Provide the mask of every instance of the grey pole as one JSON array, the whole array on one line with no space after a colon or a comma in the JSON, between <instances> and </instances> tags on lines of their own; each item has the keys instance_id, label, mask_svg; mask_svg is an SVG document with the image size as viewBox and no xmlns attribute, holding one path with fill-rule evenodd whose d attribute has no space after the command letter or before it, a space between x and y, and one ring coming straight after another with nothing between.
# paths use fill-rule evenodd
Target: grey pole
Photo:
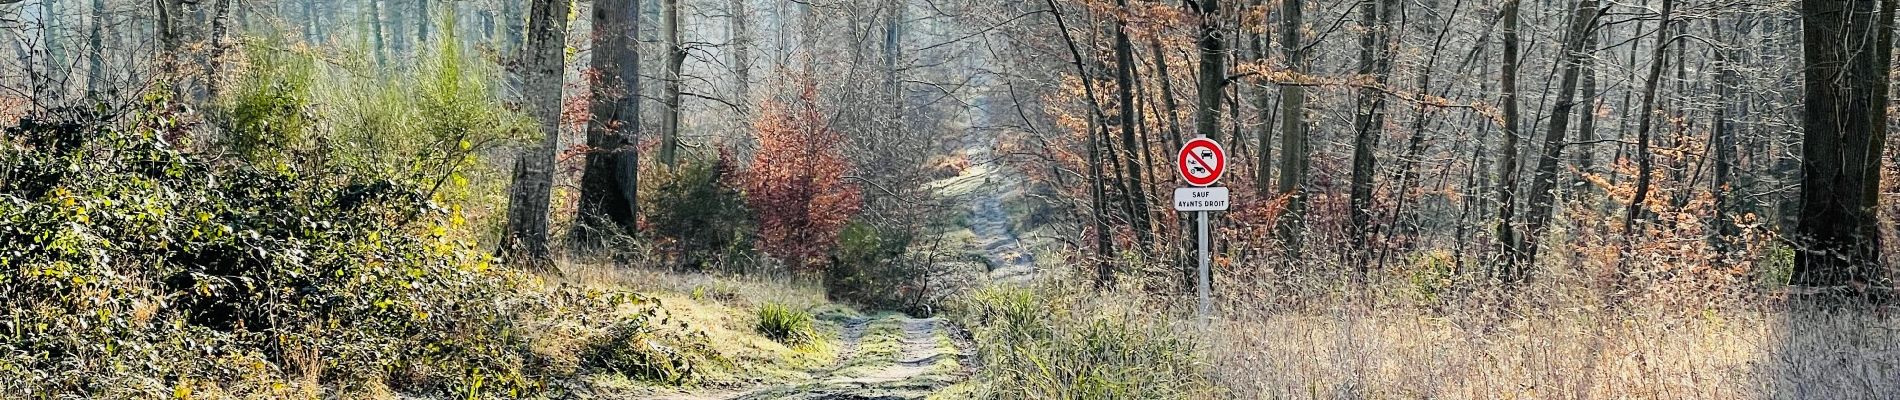
<instances>
[{"instance_id":1,"label":"grey pole","mask_svg":"<svg viewBox=\"0 0 1900 400\"><path fill-rule=\"evenodd\" d=\"M1200 322L1203 327L1207 326L1210 317L1211 301L1210 295L1211 291L1209 259L1209 224L1207 211L1198 211L1198 236L1199 258L1198 283L1197 291L1199 298L1199 312Z\"/></svg>"}]
</instances>

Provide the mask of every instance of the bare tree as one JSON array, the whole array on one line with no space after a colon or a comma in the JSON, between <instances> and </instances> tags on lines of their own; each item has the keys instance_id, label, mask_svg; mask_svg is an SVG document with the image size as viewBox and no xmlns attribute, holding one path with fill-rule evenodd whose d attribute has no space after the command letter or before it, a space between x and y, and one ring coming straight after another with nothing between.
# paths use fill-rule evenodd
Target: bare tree
<instances>
[{"instance_id":1,"label":"bare tree","mask_svg":"<svg viewBox=\"0 0 1900 400\"><path fill-rule=\"evenodd\" d=\"M1356 248L1365 248L1370 235L1376 233L1372 216L1373 177L1376 164L1375 148L1378 142L1378 134L1384 131L1385 115L1383 109L1385 101L1384 88L1390 79L1391 38L1392 14L1397 13L1398 2L1390 0L1360 0L1359 26L1361 30L1360 44L1359 75L1372 77L1374 84L1362 87L1358 92L1358 113L1355 119L1350 190L1350 200L1353 242ZM1368 271L1370 263L1362 259L1355 262L1362 278Z\"/></svg>"},{"instance_id":2,"label":"bare tree","mask_svg":"<svg viewBox=\"0 0 1900 400\"><path fill-rule=\"evenodd\" d=\"M1528 200L1529 210L1526 216L1526 229L1516 246L1518 253L1517 270L1507 271L1514 280L1522 279L1535 263L1538 251L1536 241L1542 234L1554 211L1557 175L1570 119L1576 104L1575 93L1584 65L1583 59L1591 56L1586 48L1587 38L1594 28L1599 6L1596 0L1580 0L1575 7L1565 38L1560 63L1562 70L1556 102L1552 109Z\"/></svg>"},{"instance_id":3,"label":"bare tree","mask_svg":"<svg viewBox=\"0 0 1900 400\"><path fill-rule=\"evenodd\" d=\"M1642 105L1638 111L1639 115L1637 135L1635 139L1636 150L1634 156L1637 161L1637 180L1634 194L1625 214L1625 224L1627 232L1633 234L1642 232L1636 225L1641 219L1647 218L1645 207L1649 197L1653 172L1653 156L1650 148L1654 115L1657 111L1655 103L1666 59L1666 51L1670 42L1668 33L1674 7L1674 0L1662 0L1662 9L1649 69L1643 92Z\"/></svg>"},{"instance_id":4,"label":"bare tree","mask_svg":"<svg viewBox=\"0 0 1900 400\"><path fill-rule=\"evenodd\" d=\"M1802 170L1800 215L1797 240L1801 246L1795 260L1793 283L1807 286L1883 285L1889 280L1880 260L1880 235L1876 208L1879 199L1881 163L1889 125L1888 112L1896 2L1868 0L1803 0L1800 5L1805 71L1806 108L1803 113Z\"/></svg>"},{"instance_id":5,"label":"bare tree","mask_svg":"<svg viewBox=\"0 0 1900 400\"><path fill-rule=\"evenodd\" d=\"M664 38L665 57L663 67L662 83L663 87L661 115L661 128L662 139L658 153L659 161L670 167L677 165L677 153L681 145L680 139L681 71L686 55L680 36L679 0L662 0L662 34Z\"/></svg>"},{"instance_id":6,"label":"bare tree","mask_svg":"<svg viewBox=\"0 0 1900 400\"><path fill-rule=\"evenodd\" d=\"M1499 208L1497 219L1497 240L1504 248L1503 261L1495 274L1507 281L1515 280L1517 265L1520 256L1513 221L1515 217L1515 195L1519 177L1518 157L1520 136L1519 127L1519 100L1518 75L1521 61L1519 47L1519 27L1521 0L1505 0L1502 9L1502 54L1503 60L1500 64L1500 80L1503 140L1498 167L1497 199Z\"/></svg>"},{"instance_id":7,"label":"bare tree","mask_svg":"<svg viewBox=\"0 0 1900 400\"><path fill-rule=\"evenodd\" d=\"M1131 229L1138 235L1140 246L1144 247L1153 242L1153 233L1150 228L1152 217L1149 211L1142 166L1135 155L1137 150L1136 132L1142 124L1140 115L1135 108L1133 69L1135 62L1133 46L1129 38L1127 22L1119 16L1115 23L1115 51L1117 68L1116 79L1120 118L1120 135L1122 150L1125 154L1122 159L1133 183L1124 185L1125 194L1128 199ZM1128 6L1128 0L1118 0L1117 5L1125 10Z\"/></svg>"},{"instance_id":8,"label":"bare tree","mask_svg":"<svg viewBox=\"0 0 1900 400\"><path fill-rule=\"evenodd\" d=\"M1297 84L1281 85L1282 110L1281 141L1282 160L1278 182L1278 192L1287 199L1286 211L1277 223L1279 234L1285 243L1290 258L1297 258L1301 244L1301 235L1304 230L1308 168L1310 164L1306 120L1306 97L1305 88ZM1296 73L1303 73L1307 67L1306 54L1307 50L1302 33L1303 0L1283 0L1281 45L1288 69Z\"/></svg>"}]
</instances>

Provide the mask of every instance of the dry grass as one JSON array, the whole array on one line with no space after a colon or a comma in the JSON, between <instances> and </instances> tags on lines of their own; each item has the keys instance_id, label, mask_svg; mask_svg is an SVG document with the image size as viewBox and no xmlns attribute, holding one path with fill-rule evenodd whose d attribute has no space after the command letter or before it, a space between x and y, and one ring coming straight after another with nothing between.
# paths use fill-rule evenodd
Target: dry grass
<instances>
[{"instance_id":1,"label":"dry grass","mask_svg":"<svg viewBox=\"0 0 1900 400\"><path fill-rule=\"evenodd\" d=\"M1836 310L1793 309L1773 295L1742 296L1684 292L1670 299L1650 294L1620 299L1606 288L1592 285L1583 273L1556 274L1516 291L1482 288L1422 297L1418 283L1401 272L1362 287L1309 277L1305 286L1343 288L1331 292L1309 291L1292 298L1265 293L1285 284L1250 284L1230 280L1223 316L1208 329L1211 369L1233 398L1299 398L1760 399L1883 398L1900 393L1900 319L1887 310L1867 308Z\"/></svg>"},{"instance_id":2,"label":"dry grass","mask_svg":"<svg viewBox=\"0 0 1900 400\"><path fill-rule=\"evenodd\" d=\"M814 282L784 281L764 277L715 275L695 272L680 272L598 263L562 262L559 276L549 277L549 285L567 285L602 291L634 291L657 299L671 321L669 325L704 333L715 352L731 358L733 370L712 371L705 384L712 386L736 386L784 380L807 379L809 369L834 362L838 354L837 344L827 340L815 340L795 345L779 343L758 333L756 310L765 303L783 304L795 309L855 315L856 311L826 302L822 287ZM573 360L588 340L601 334L609 321L617 320L616 316L603 316L597 321L568 317L542 322L540 329L532 335L537 351L553 359ZM598 387L641 386L633 383L619 384L601 381L604 377L589 377ZM654 388L619 387L635 393ZM830 325L821 329L836 329Z\"/></svg>"},{"instance_id":3,"label":"dry grass","mask_svg":"<svg viewBox=\"0 0 1900 400\"><path fill-rule=\"evenodd\" d=\"M1894 336L1895 318L1865 313L1792 314L1785 311L1748 310L1713 312L1701 317L1686 317L1657 312L1580 309L1489 322L1469 316L1440 316L1418 311L1342 308L1331 314L1280 314L1238 318L1215 324L1211 353L1220 377L1239 398L1795 398L1873 398L1900 392L1900 340Z\"/></svg>"}]
</instances>

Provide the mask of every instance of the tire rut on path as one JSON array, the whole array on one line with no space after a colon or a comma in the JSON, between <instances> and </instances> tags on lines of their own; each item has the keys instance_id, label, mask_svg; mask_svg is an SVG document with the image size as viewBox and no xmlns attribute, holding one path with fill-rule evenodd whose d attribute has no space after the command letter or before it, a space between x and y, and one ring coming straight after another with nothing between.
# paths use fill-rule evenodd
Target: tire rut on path
<instances>
[{"instance_id":1,"label":"tire rut on path","mask_svg":"<svg viewBox=\"0 0 1900 400\"><path fill-rule=\"evenodd\" d=\"M850 319L842 324L840 357L837 365L811 382L769 387L720 398L740 400L787 399L812 400L837 400L858 399L899 400L924 399L932 393L967 378L969 371L964 366L971 354L966 343L960 343L950 335L947 322L937 318L916 318L895 314L879 317ZM945 346L944 340L949 340L952 345Z\"/></svg>"}]
</instances>

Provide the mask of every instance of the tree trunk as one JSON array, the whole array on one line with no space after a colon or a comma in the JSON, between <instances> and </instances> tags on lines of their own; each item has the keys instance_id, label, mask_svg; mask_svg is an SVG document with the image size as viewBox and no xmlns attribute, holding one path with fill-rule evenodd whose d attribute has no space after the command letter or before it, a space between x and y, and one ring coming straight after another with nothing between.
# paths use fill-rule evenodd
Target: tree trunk
<instances>
[{"instance_id":1,"label":"tree trunk","mask_svg":"<svg viewBox=\"0 0 1900 400\"><path fill-rule=\"evenodd\" d=\"M1169 71L1163 47L1158 39L1151 38L1150 46L1156 68L1156 79L1159 83L1159 92L1167 119L1170 136L1170 144L1172 148L1178 148L1184 145L1184 139L1178 119L1179 111L1179 105L1174 93L1171 76Z\"/></svg>"},{"instance_id":2,"label":"tree trunk","mask_svg":"<svg viewBox=\"0 0 1900 400\"><path fill-rule=\"evenodd\" d=\"M1713 242L1718 254L1718 262L1732 249L1732 241L1740 232L1736 221L1732 219L1737 209L1731 187L1734 182L1733 173L1737 158L1735 125L1730 110L1740 103L1735 99L1735 88L1739 80L1735 64L1735 51L1732 47L1722 46L1714 50L1716 61L1716 103L1712 119L1711 145L1714 155L1713 178L1711 182L1711 189L1715 210ZM1723 41L1730 39L1724 33L1720 18L1711 21L1715 39Z\"/></svg>"},{"instance_id":3,"label":"tree trunk","mask_svg":"<svg viewBox=\"0 0 1900 400\"><path fill-rule=\"evenodd\" d=\"M1254 98L1255 107L1262 123L1256 132L1256 139L1253 182L1255 187L1255 196L1266 199L1271 186L1272 139L1274 112L1271 102L1271 92L1265 85L1261 85L1256 91ZM1263 65L1270 60L1269 34L1270 30L1262 28L1250 38L1255 62ZM1253 0L1251 10L1257 10L1265 15L1264 0ZM1243 140L1237 136L1236 140Z\"/></svg>"},{"instance_id":4,"label":"tree trunk","mask_svg":"<svg viewBox=\"0 0 1900 400\"><path fill-rule=\"evenodd\" d=\"M156 28L159 46L157 57L158 71L156 75L160 87L174 97L178 95L180 60L183 45L179 26L183 11L179 0L155 0L157 4L157 17Z\"/></svg>"},{"instance_id":5,"label":"tree trunk","mask_svg":"<svg viewBox=\"0 0 1900 400\"><path fill-rule=\"evenodd\" d=\"M89 62L87 84L88 97L99 100L100 92L104 88L106 77L104 66L106 55L103 39L104 32L103 26L106 22L104 0L92 0L91 5L89 41Z\"/></svg>"},{"instance_id":6,"label":"tree trunk","mask_svg":"<svg viewBox=\"0 0 1900 400\"><path fill-rule=\"evenodd\" d=\"M1134 152L1139 151L1135 135L1142 123L1140 116L1135 109L1133 70L1135 62L1132 44L1127 33L1127 22L1119 17L1115 24L1115 49L1117 64L1116 82L1119 99L1122 150L1129 153L1121 159L1133 182L1125 187L1129 205L1131 229L1137 234L1139 241L1138 246L1144 249L1154 240L1151 228L1151 218L1142 169ZM1127 0L1118 0L1118 6L1125 10L1128 6Z\"/></svg>"},{"instance_id":7,"label":"tree trunk","mask_svg":"<svg viewBox=\"0 0 1900 400\"><path fill-rule=\"evenodd\" d=\"M1518 74L1520 65L1518 29L1521 0L1505 0L1502 12L1503 35L1502 55L1503 59L1500 68L1500 84L1503 119L1502 133L1504 141L1500 150L1500 160L1498 166L1498 183L1496 188L1499 210L1496 220L1497 240L1504 250L1503 263L1495 275L1508 282L1514 280L1520 253L1516 247L1517 239L1513 224L1515 216L1515 196L1520 170L1518 163L1519 143Z\"/></svg>"},{"instance_id":8,"label":"tree trunk","mask_svg":"<svg viewBox=\"0 0 1900 400\"><path fill-rule=\"evenodd\" d=\"M233 6L232 0L218 0L215 4L215 15L211 21L210 46L207 53L204 69L203 84L205 88L205 99L216 99L219 95L220 90L219 79L222 75L222 67L224 55L229 45L226 41L228 34L229 15Z\"/></svg>"},{"instance_id":9,"label":"tree trunk","mask_svg":"<svg viewBox=\"0 0 1900 400\"><path fill-rule=\"evenodd\" d=\"M1355 248L1361 251L1349 257L1356 266L1361 279L1368 271L1369 263L1365 257L1369 236L1376 232L1371 212L1376 157L1374 152L1378 137L1383 130L1385 116L1383 111L1384 95L1382 90L1389 80L1388 58L1389 52L1388 34L1393 10L1383 9L1386 5L1383 0L1361 0L1359 23L1361 29L1359 73L1362 77L1373 77L1376 87L1368 86L1358 89L1358 113L1355 119L1355 132L1350 185L1350 216L1352 224L1350 230Z\"/></svg>"},{"instance_id":10,"label":"tree trunk","mask_svg":"<svg viewBox=\"0 0 1900 400\"><path fill-rule=\"evenodd\" d=\"M638 142L640 126L640 60L637 47L640 5L637 0L598 0L593 9L592 58L590 67L600 76L592 85L592 100L586 138L589 150L582 176L579 207L582 225L577 243L592 245L596 243L589 235L633 234L637 228Z\"/></svg>"},{"instance_id":11,"label":"tree trunk","mask_svg":"<svg viewBox=\"0 0 1900 400\"><path fill-rule=\"evenodd\" d=\"M1309 160L1305 116L1306 96L1304 88L1297 84L1281 85L1281 151L1282 156L1277 187L1279 194L1287 199L1286 209L1276 227L1290 259L1298 259L1304 227L1305 198ZM1304 73L1306 69L1306 51L1302 33L1303 0L1283 0L1282 40L1281 45L1288 69L1295 73Z\"/></svg>"},{"instance_id":12,"label":"tree trunk","mask_svg":"<svg viewBox=\"0 0 1900 400\"><path fill-rule=\"evenodd\" d=\"M1587 176L1595 171L1595 152L1596 146L1593 142L1598 140L1596 129L1596 115L1598 98L1596 56L1586 56L1581 59L1580 87L1583 110L1579 113L1578 146L1574 153L1578 170L1575 181L1576 190L1567 192L1567 196L1574 198L1583 193L1594 191L1588 181ZM1589 54L1596 51L1599 33L1593 26L1586 34L1582 48Z\"/></svg>"},{"instance_id":13,"label":"tree trunk","mask_svg":"<svg viewBox=\"0 0 1900 400\"><path fill-rule=\"evenodd\" d=\"M499 252L519 265L542 270L552 269L549 247L549 210L554 168L554 154L559 138L566 32L565 22L571 2L560 0L532 0L522 58L516 67L524 86L521 91L529 104L524 107L539 124L541 136L539 143L525 147L516 162L510 193L507 224Z\"/></svg>"},{"instance_id":14,"label":"tree trunk","mask_svg":"<svg viewBox=\"0 0 1900 400\"><path fill-rule=\"evenodd\" d=\"M320 22L320 17L316 8L316 0L301 0L301 8L303 20L301 24L302 32L305 42L310 44L314 44L319 41L317 35L317 28Z\"/></svg>"},{"instance_id":15,"label":"tree trunk","mask_svg":"<svg viewBox=\"0 0 1900 400\"><path fill-rule=\"evenodd\" d=\"M1632 200L1627 209L1625 217L1625 225L1626 233L1640 233L1641 231L1636 225L1639 219L1646 218L1645 206L1650 190L1653 158L1650 149L1650 142L1657 91L1666 59L1666 50L1670 41L1667 33L1674 6L1674 0L1662 0L1662 11L1647 79L1645 84L1636 140L1637 180Z\"/></svg>"},{"instance_id":16,"label":"tree trunk","mask_svg":"<svg viewBox=\"0 0 1900 400\"><path fill-rule=\"evenodd\" d=\"M500 13L502 36L503 43L501 47L505 57L510 57L518 60L522 59L521 55L525 32L522 24L525 20L521 10L522 2L532 0L499 0L502 4L502 9Z\"/></svg>"},{"instance_id":17,"label":"tree trunk","mask_svg":"<svg viewBox=\"0 0 1900 400\"><path fill-rule=\"evenodd\" d=\"M1584 58L1591 57L1590 50L1584 47L1594 27L1599 6L1596 0L1580 0L1575 8L1564 44L1560 64L1563 69L1555 103L1549 117L1549 125L1534 176L1528 204L1530 208L1522 238L1516 246L1522 256L1517 270L1509 271L1510 281L1517 281L1527 277L1529 268L1534 266L1538 251L1536 241L1542 234L1555 208L1556 179L1567 132L1567 126L1576 104L1574 93L1577 88Z\"/></svg>"},{"instance_id":18,"label":"tree trunk","mask_svg":"<svg viewBox=\"0 0 1900 400\"><path fill-rule=\"evenodd\" d=\"M372 47L372 51L376 67L381 68L386 65L385 55L386 49L384 23L381 8L381 0L367 0L369 7L369 18L371 25Z\"/></svg>"},{"instance_id":19,"label":"tree trunk","mask_svg":"<svg viewBox=\"0 0 1900 400\"><path fill-rule=\"evenodd\" d=\"M663 88L661 118L662 142L658 151L659 160L669 168L677 165L677 153L681 145L680 140L679 124L681 100L681 69L685 56L680 37L679 0L663 0L662 5L662 33L666 58L663 63L664 69L662 77Z\"/></svg>"},{"instance_id":20,"label":"tree trunk","mask_svg":"<svg viewBox=\"0 0 1900 400\"><path fill-rule=\"evenodd\" d=\"M1088 167L1088 176L1091 181L1091 210L1098 256L1096 287L1111 287L1114 279L1112 268L1106 259L1113 251L1104 214L1106 208L1105 189L1101 168L1101 154L1094 131L1085 134L1087 139ZM1083 57L1069 32L1060 8L1054 0L1045 0L1057 23L1060 34L1072 59L1073 65L1082 81L1085 94L1090 110L1089 129L1093 131L1104 128L1106 119L1099 102L1093 90L1094 84Z\"/></svg>"},{"instance_id":21,"label":"tree trunk","mask_svg":"<svg viewBox=\"0 0 1900 400\"><path fill-rule=\"evenodd\" d=\"M1865 284L1884 286L1890 281L1880 259L1880 235L1877 211L1881 163L1888 126L1887 111L1896 2L1865 0L1805 0L1801 1L1806 107L1803 113L1802 188L1793 284L1824 287Z\"/></svg>"},{"instance_id":22,"label":"tree trunk","mask_svg":"<svg viewBox=\"0 0 1900 400\"><path fill-rule=\"evenodd\" d=\"M47 87L57 95L63 94L59 87L64 86L64 76L66 71L64 50L59 37L61 28L59 18L63 11L63 7L58 7L56 0L40 0L40 13L38 19L41 36L40 46L44 49L45 57L44 64L46 80L52 84Z\"/></svg>"},{"instance_id":23,"label":"tree trunk","mask_svg":"<svg viewBox=\"0 0 1900 400\"><path fill-rule=\"evenodd\" d=\"M1200 59L1198 83L1198 99L1196 113L1196 135L1218 140L1218 128L1222 110L1221 95L1225 85L1225 51L1224 34L1220 26L1219 0L1200 0L1189 4L1197 5L1195 11L1200 20L1200 30L1197 44Z\"/></svg>"},{"instance_id":24,"label":"tree trunk","mask_svg":"<svg viewBox=\"0 0 1900 400\"><path fill-rule=\"evenodd\" d=\"M419 54L427 44L430 34L431 25L434 17L430 12L430 0L415 0L415 7L417 11L415 25L415 40L416 50Z\"/></svg>"},{"instance_id":25,"label":"tree trunk","mask_svg":"<svg viewBox=\"0 0 1900 400\"><path fill-rule=\"evenodd\" d=\"M729 0L730 15L730 34L733 45L732 62L734 85L734 103L738 105L741 122L733 136L743 156L749 155L753 145L751 135L746 133L751 129L749 116L751 104L751 63L751 38L748 12L746 8L747 0Z\"/></svg>"}]
</instances>

